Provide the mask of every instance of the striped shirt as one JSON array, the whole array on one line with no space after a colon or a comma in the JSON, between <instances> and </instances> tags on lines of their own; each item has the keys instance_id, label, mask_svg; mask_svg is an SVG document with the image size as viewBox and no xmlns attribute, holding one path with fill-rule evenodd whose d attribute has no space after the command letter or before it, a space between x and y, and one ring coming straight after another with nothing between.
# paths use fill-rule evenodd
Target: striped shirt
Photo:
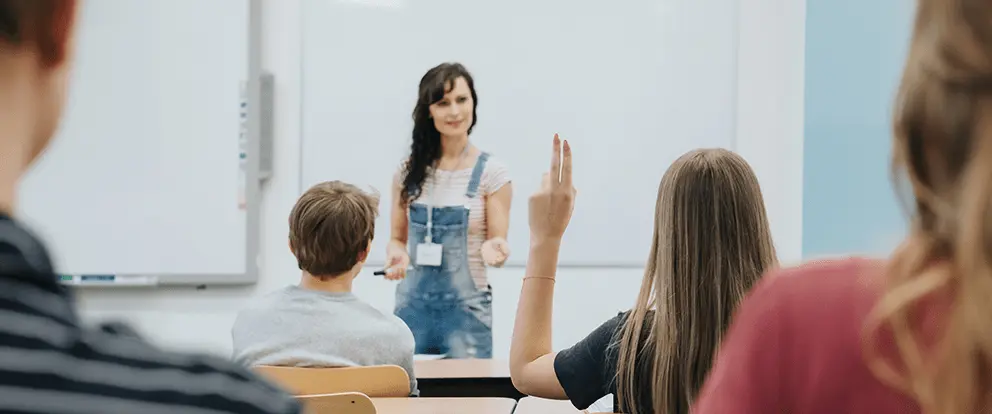
<instances>
[{"instance_id":1,"label":"striped shirt","mask_svg":"<svg viewBox=\"0 0 992 414\"><path fill-rule=\"evenodd\" d=\"M438 207L468 205L470 209L468 240L468 259L470 272L477 287L481 289L486 288L488 284L486 268L481 253L482 244L488 239L488 219L485 206L489 196L511 181L507 167L490 155L481 176L477 196L469 201L465 195L477 160L473 160L468 167L456 170L436 170L431 178L435 181L433 201L428 193L431 186L425 182L421 195L413 202L418 203L430 203ZM402 185L405 162L401 164L394 176L395 183Z\"/></svg>"},{"instance_id":2,"label":"striped shirt","mask_svg":"<svg viewBox=\"0 0 992 414\"><path fill-rule=\"evenodd\" d=\"M214 357L164 352L142 341L134 331L121 324L104 325L96 329L83 328L74 306L73 292L57 280L44 245L8 216L0 214L0 413L139 413L143 414L298 413L302 411L294 399L233 362Z\"/></svg>"}]
</instances>

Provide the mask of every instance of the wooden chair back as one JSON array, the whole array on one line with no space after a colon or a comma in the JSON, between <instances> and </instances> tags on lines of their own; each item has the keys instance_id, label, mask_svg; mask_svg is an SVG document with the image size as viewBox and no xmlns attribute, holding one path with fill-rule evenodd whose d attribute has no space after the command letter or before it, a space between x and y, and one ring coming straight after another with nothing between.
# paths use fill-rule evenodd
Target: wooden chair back
<instances>
[{"instance_id":1,"label":"wooden chair back","mask_svg":"<svg viewBox=\"0 0 992 414\"><path fill-rule=\"evenodd\" d=\"M297 396L296 398L303 406L305 414L376 414L376 409L373 402L367 395L357 392L348 392L346 393L340 393Z\"/></svg>"},{"instance_id":2,"label":"wooden chair back","mask_svg":"<svg viewBox=\"0 0 992 414\"><path fill-rule=\"evenodd\" d=\"M252 367L256 372L272 381L286 390L296 396L357 392L373 398L388 397L408 397L410 393L410 380L405 370L397 365L383 365L381 366L357 367L322 368L282 367L276 366L258 366Z\"/></svg>"}]
</instances>

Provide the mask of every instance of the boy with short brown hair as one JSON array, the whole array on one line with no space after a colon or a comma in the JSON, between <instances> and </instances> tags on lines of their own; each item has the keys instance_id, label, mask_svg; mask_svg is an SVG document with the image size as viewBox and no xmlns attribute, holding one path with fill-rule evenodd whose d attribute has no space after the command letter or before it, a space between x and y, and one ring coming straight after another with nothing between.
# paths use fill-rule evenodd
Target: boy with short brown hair
<instances>
[{"instance_id":1,"label":"boy with short brown hair","mask_svg":"<svg viewBox=\"0 0 992 414\"><path fill-rule=\"evenodd\" d=\"M417 395L416 382L413 370L414 338L409 328L397 317L374 308L352 294L352 282L359 273L369 254L378 212L378 197L347 183L333 181L316 184L300 197L289 216L289 243L302 274L300 283L267 295L250 307L240 312L232 330L235 359L247 365L265 365L315 367L398 365L406 370L411 380L411 395Z\"/></svg>"}]
</instances>

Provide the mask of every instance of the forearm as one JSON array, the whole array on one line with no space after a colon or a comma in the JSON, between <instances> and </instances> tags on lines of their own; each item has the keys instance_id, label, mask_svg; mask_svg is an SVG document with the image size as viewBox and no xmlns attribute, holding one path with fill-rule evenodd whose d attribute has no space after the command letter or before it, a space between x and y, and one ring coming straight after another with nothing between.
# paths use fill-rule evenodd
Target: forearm
<instances>
[{"instance_id":1,"label":"forearm","mask_svg":"<svg viewBox=\"0 0 992 414\"><path fill-rule=\"evenodd\" d=\"M508 234L508 229L509 225L508 218L500 218L502 219L493 220L488 223L487 229L486 240L497 238L507 239L506 238Z\"/></svg>"},{"instance_id":2,"label":"forearm","mask_svg":"<svg viewBox=\"0 0 992 414\"><path fill-rule=\"evenodd\" d=\"M405 237L402 239L394 238L390 239L387 246L387 250L397 249L401 251L406 251L407 247L407 241Z\"/></svg>"},{"instance_id":3,"label":"forearm","mask_svg":"<svg viewBox=\"0 0 992 414\"><path fill-rule=\"evenodd\" d=\"M508 232L509 225L510 207L512 200L512 185L508 183L486 199L487 232L486 239L501 238L506 239Z\"/></svg>"},{"instance_id":4,"label":"forearm","mask_svg":"<svg viewBox=\"0 0 992 414\"><path fill-rule=\"evenodd\" d=\"M529 363L552 352L551 338L554 280L556 274L559 249L559 241L532 241L521 291L512 339L510 362L511 371L521 370Z\"/></svg>"}]
</instances>

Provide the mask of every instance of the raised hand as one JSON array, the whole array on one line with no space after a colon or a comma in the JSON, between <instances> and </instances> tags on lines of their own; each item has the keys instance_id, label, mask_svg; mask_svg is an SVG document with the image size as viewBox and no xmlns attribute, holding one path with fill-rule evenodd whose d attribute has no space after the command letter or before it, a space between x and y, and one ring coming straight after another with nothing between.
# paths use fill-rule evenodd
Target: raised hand
<instances>
[{"instance_id":1,"label":"raised hand","mask_svg":"<svg viewBox=\"0 0 992 414\"><path fill-rule=\"evenodd\" d=\"M540 189L529 198L529 222L532 241L560 241L569 223L573 210L576 193L572 179L572 155L570 147L567 141L562 142L556 133L553 142L553 153L549 172L544 174Z\"/></svg>"}]
</instances>

